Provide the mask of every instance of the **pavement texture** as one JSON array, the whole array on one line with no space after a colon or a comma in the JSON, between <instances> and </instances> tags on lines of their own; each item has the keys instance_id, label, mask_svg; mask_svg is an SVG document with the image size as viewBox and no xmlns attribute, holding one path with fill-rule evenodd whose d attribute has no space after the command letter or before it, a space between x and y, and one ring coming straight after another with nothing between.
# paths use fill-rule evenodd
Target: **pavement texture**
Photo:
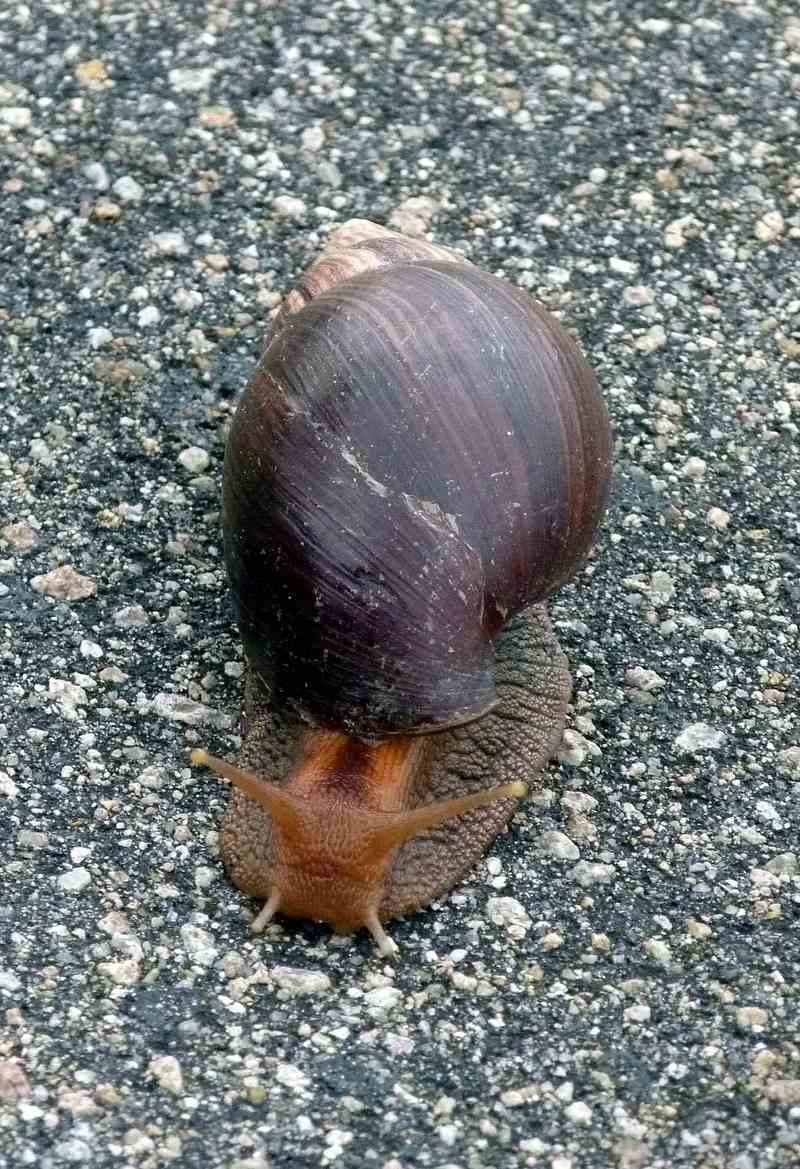
<instances>
[{"instance_id":1,"label":"pavement texture","mask_svg":"<svg viewBox=\"0 0 800 1169\"><path fill-rule=\"evenodd\" d=\"M0 12L0 622L2 665L0 728L0 1165L19 1167L289 1167L631 1169L762 1169L800 1164L800 645L800 457L800 19L793 3L720 0L431 3L9 0ZM576 331L603 384L617 436L615 494L591 564L551 607L576 680L568 732L538 791L467 883L441 904L393 927L402 960L380 961L368 936L336 940L325 927L281 921L257 939L247 929L256 906L227 883L215 850L225 788L185 763L193 744L234 753L243 661L221 566L219 491L225 431L269 316L334 226L355 215L427 235L529 290Z\"/></svg>"}]
</instances>

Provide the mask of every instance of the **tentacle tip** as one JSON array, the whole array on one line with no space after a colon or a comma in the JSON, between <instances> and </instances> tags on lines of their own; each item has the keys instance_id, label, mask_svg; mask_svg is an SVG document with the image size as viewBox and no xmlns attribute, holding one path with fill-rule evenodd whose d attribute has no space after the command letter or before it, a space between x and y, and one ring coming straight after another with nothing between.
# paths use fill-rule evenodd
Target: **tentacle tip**
<instances>
[{"instance_id":1,"label":"tentacle tip","mask_svg":"<svg viewBox=\"0 0 800 1169\"><path fill-rule=\"evenodd\" d=\"M207 751L203 748L194 748L190 753L190 761L192 765L198 766L205 766L208 764L209 756Z\"/></svg>"},{"instance_id":2,"label":"tentacle tip","mask_svg":"<svg viewBox=\"0 0 800 1169\"><path fill-rule=\"evenodd\" d=\"M372 915L366 920L365 924L377 945L379 955L382 957L395 958L399 956L399 948L392 938L386 933L376 915Z\"/></svg>"},{"instance_id":3,"label":"tentacle tip","mask_svg":"<svg viewBox=\"0 0 800 1169\"><path fill-rule=\"evenodd\" d=\"M508 789L509 795L515 798L524 798L528 793L528 785L521 781L517 781L510 784Z\"/></svg>"},{"instance_id":4,"label":"tentacle tip","mask_svg":"<svg viewBox=\"0 0 800 1169\"><path fill-rule=\"evenodd\" d=\"M250 924L250 929L252 933L259 934L263 932L266 927L272 920L279 907L280 898L277 893L271 896L259 912L252 920Z\"/></svg>"}]
</instances>

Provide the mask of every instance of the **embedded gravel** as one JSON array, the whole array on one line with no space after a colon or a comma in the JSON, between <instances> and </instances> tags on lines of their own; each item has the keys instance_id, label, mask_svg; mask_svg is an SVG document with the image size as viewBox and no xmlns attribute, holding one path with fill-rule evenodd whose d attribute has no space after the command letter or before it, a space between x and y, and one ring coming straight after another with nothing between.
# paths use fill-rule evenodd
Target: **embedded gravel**
<instances>
[{"instance_id":1,"label":"embedded gravel","mask_svg":"<svg viewBox=\"0 0 800 1169\"><path fill-rule=\"evenodd\" d=\"M3 702L0 712L0 1165L286 1169L336 1163L347 1168L766 1169L800 1164L800 575L800 127L800 21L795 4L764 0L370 2L9 0L0 14L0 450L0 610ZM185 765L192 744L233 752L243 663L220 564L219 489L225 431L269 315L333 226L356 215L428 235L530 290L576 331L603 381L618 440L614 501L590 566L551 606L576 676L569 731L540 791L463 889L393 929L403 959L387 966L366 937L335 939L321 926L281 923L257 939L246 928L254 907L225 881L215 849L224 789Z\"/></svg>"}]
</instances>

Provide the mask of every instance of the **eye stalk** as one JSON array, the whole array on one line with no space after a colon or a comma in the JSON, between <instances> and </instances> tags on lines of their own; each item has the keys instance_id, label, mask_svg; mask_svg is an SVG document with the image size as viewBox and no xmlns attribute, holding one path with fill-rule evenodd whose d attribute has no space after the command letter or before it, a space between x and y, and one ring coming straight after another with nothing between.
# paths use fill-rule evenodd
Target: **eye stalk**
<instances>
[{"instance_id":1,"label":"eye stalk","mask_svg":"<svg viewBox=\"0 0 800 1169\"><path fill-rule=\"evenodd\" d=\"M285 788L197 748L189 756L194 765L207 767L232 783L269 813L275 837L275 886L252 928L259 933L279 910L290 916L319 917L343 932L366 926L376 940L381 954L390 955L397 949L379 922L379 904L386 867L395 851L409 839L466 813L504 799L520 799L528 792L525 783L515 782L402 811L376 809L364 801L347 798L318 776L312 793L298 794L291 788L304 785L300 776L292 774ZM405 758L418 750L411 738L405 743ZM386 748L397 756L396 741ZM314 767L307 759L303 770L307 773Z\"/></svg>"}]
</instances>

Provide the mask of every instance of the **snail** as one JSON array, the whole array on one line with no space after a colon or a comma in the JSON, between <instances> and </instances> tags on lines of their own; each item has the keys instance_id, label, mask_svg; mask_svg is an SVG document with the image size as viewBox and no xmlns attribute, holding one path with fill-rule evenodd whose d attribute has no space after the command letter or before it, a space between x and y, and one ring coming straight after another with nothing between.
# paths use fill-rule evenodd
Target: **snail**
<instances>
[{"instance_id":1,"label":"snail","mask_svg":"<svg viewBox=\"0 0 800 1169\"><path fill-rule=\"evenodd\" d=\"M571 686L569 671L543 602L584 564L606 503L612 445L606 409L594 375L568 332L529 295L442 247L355 219L337 230L273 320L257 367L237 407L227 441L223 479L224 555L247 661L240 755L235 766L196 748L191 761L210 767L234 785L220 835L221 857L234 884L264 904L251 926L261 931L276 913L327 922L340 933L368 928L383 955L397 951L383 923L425 906L455 886L481 857L560 743Z\"/></svg>"}]
</instances>

